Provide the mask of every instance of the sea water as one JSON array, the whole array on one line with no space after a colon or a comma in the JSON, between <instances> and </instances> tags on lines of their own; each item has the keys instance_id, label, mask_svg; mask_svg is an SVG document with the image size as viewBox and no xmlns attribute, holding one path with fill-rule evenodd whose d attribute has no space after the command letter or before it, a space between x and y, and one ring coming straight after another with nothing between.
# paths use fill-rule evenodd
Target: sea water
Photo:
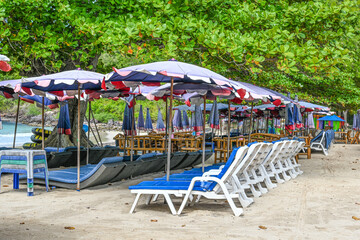
<instances>
[{"instance_id":1,"label":"sea water","mask_svg":"<svg viewBox=\"0 0 360 240\"><path fill-rule=\"evenodd\" d=\"M12 147L13 145L15 126L15 122L12 122L2 121L2 125L3 127L0 131L0 147ZM32 142L30 138L33 134L31 131L34 126L25 125L25 124L18 123L17 130L15 147L21 147L24 143L28 142ZM50 130L52 129L46 128L44 128Z\"/></svg>"}]
</instances>

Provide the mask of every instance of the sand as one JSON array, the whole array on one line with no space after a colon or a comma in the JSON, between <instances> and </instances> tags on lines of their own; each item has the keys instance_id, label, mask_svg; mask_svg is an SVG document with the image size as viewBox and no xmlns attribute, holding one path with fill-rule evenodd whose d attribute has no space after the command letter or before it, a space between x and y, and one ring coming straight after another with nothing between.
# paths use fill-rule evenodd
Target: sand
<instances>
[{"instance_id":1,"label":"sand","mask_svg":"<svg viewBox=\"0 0 360 240\"><path fill-rule=\"evenodd\" d=\"M158 174L83 190L80 192L58 188L47 193L42 186L35 186L35 197L27 197L25 186L21 185L19 190L12 190L12 180L10 175L2 176L2 184L10 187L3 187L0 196L0 239L155 239L318 239L359 239L360 233L360 221L354 220L353 216L360 218L360 146L339 144L332 147L328 156L319 153L313 154L311 161L304 158L300 160L304 174L279 186L260 198L256 198L254 204L244 210L244 215L240 217L235 217L226 202L222 201L217 202L204 200L192 207L187 207L181 216L172 216L169 211L167 205L160 202L147 205L141 200L134 214L128 214L134 197L127 188L131 185L163 174ZM260 224L268 229L259 229ZM69 231L64 227L75 227ZM181 202L177 201L177 208Z\"/></svg>"}]
</instances>

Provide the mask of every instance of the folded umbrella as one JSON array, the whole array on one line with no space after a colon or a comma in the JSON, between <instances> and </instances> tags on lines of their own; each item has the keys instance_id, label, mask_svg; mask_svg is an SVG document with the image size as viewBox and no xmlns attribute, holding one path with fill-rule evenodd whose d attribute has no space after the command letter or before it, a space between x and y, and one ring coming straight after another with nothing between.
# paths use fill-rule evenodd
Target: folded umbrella
<instances>
[{"instance_id":1,"label":"folded umbrella","mask_svg":"<svg viewBox=\"0 0 360 240\"><path fill-rule=\"evenodd\" d=\"M181 111L177 109L178 110L175 110L174 116L172 121L173 125L174 128L178 131L183 129L183 125L182 120Z\"/></svg>"},{"instance_id":2,"label":"folded umbrella","mask_svg":"<svg viewBox=\"0 0 360 240\"><path fill-rule=\"evenodd\" d=\"M142 105L140 105L140 107L138 119L137 128L140 130L144 130L145 128L144 120L143 111Z\"/></svg>"},{"instance_id":3,"label":"folded umbrella","mask_svg":"<svg viewBox=\"0 0 360 240\"><path fill-rule=\"evenodd\" d=\"M122 129L123 130L125 135L127 136L132 135L136 135L136 129L135 127L132 132L132 125L133 113L132 115L133 108L129 108L129 106L130 105L126 104L124 112L124 115ZM136 124L133 125L136 126Z\"/></svg>"},{"instance_id":4,"label":"folded umbrella","mask_svg":"<svg viewBox=\"0 0 360 240\"><path fill-rule=\"evenodd\" d=\"M153 129L152 122L150 114L149 108L147 108L147 112L145 126L145 130L148 131L152 131Z\"/></svg>"},{"instance_id":5,"label":"folded umbrella","mask_svg":"<svg viewBox=\"0 0 360 240\"><path fill-rule=\"evenodd\" d=\"M219 129L219 113L217 103L217 101L214 101L214 102L211 109L209 118L208 120L208 124L210 124L210 127L215 129Z\"/></svg>"},{"instance_id":6,"label":"folded umbrella","mask_svg":"<svg viewBox=\"0 0 360 240\"><path fill-rule=\"evenodd\" d=\"M193 131L198 132L203 130L203 117L200 106L195 105L195 110L192 117L192 125Z\"/></svg>"},{"instance_id":7,"label":"folded umbrella","mask_svg":"<svg viewBox=\"0 0 360 240\"><path fill-rule=\"evenodd\" d=\"M188 129L190 128L189 119L187 114L185 110L182 111L183 115L183 127L184 129Z\"/></svg>"},{"instance_id":8,"label":"folded umbrella","mask_svg":"<svg viewBox=\"0 0 360 240\"><path fill-rule=\"evenodd\" d=\"M158 109L158 114L156 128L157 131L165 131L165 125L163 121L162 115L160 109Z\"/></svg>"},{"instance_id":9,"label":"folded umbrella","mask_svg":"<svg viewBox=\"0 0 360 240\"><path fill-rule=\"evenodd\" d=\"M60 111L58 123L57 128L58 126L58 132L59 134L63 134L70 135L71 133L71 129L69 113L68 103L61 105Z\"/></svg>"}]
</instances>

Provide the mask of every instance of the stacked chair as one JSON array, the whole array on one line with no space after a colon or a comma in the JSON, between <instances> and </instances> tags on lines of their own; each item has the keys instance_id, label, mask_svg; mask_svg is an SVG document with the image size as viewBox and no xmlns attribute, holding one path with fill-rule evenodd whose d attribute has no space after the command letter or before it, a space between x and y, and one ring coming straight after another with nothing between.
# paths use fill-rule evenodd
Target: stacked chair
<instances>
[{"instance_id":1,"label":"stacked chair","mask_svg":"<svg viewBox=\"0 0 360 240\"><path fill-rule=\"evenodd\" d=\"M176 174L171 174L168 182L165 177L157 178L152 181L145 181L129 188L136 196L130 212L133 213L141 195L146 195L147 199L146 204L157 200L159 195L163 195L173 215L180 214L187 205L200 201L201 197L214 200L223 199L229 204L235 216L240 216L243 212L243 208L247 207L254 202L254 198L261 196L277 186L273 181L279 184L283 183L298 176L303 172L299 169L300 165L296 162L295 157L304 146L305 143L295 140L281 140L270 143L265 142L259 143L253 143L234 149L225 164L216 164L206 167L203 173L201 168L196 168ZM180 207L177 212L170 196L174 196L183 199ZM234 200L238 200L242 207L237 207Z\"/></svg>"}]
</instances>

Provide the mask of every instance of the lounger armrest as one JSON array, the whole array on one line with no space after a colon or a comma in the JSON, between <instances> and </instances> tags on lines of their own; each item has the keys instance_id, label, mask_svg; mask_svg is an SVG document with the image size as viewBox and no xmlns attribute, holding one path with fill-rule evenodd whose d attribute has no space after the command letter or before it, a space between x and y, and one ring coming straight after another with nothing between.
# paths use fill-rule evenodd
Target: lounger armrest
<instances>
[{"instance_id":1,"label":"lounger armrest","mask_svg":"<svg viewBox=\"0 0 360 240\"><path fill-rule=\"evenodd\" d=\"M192 178L190 186L192 186L196 183L194 182L203 181L213 181L218 183L222 183L221 179L217 178L218 177L214 177L208 176L210 177L196 177Z\"/></svg>"},{"instance_id":2,"label":"lounger armrest","mask_svg":"<svg viewBox=\"0 0 360 240\"><path fill-rule=\"evenodd\" d=\"M211 171L204 172L202 176L203 177L215 176L219 175L221 171L219 170L209 170Z\"/></svg>"}]
</instances>

